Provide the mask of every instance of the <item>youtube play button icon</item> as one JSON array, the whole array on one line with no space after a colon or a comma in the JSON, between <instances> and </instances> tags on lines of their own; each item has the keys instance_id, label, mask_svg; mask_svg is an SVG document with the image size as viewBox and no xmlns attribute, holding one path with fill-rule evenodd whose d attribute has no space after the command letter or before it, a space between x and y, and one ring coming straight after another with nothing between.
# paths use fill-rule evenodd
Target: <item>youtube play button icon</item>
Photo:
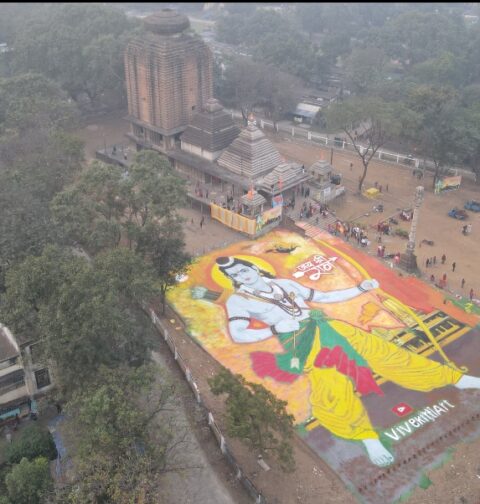
<instances>
[{"instance_id":1,"label":"youtube play button icon","mask_svg":"<svg viewBox=\"0 0 480 504\"><path fill-rule=\"evenodd\" d=\"M396 414L397 416L402 417L406 415L407 415L413 411L413 408L407 404L402 402L398 404L392 408L392 412Z\"/></svg>"}]
</instances>

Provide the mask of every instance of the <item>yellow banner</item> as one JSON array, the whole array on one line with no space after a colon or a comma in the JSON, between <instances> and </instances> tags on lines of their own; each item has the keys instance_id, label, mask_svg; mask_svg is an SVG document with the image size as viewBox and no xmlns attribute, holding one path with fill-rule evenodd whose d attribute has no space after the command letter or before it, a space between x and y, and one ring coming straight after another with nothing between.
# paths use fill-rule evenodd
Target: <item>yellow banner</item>
<instances>
[{"instance_id":1,"label":"yellow banner","mask_svg":"<svg viewBox=\"0 0 480 504\"><path fill-rule=\"evenodd\" d=\"M210 205L211 211L211 217L219 221L226 226L241 232L254 236L256 232L256 220L248 218L217 205L212 204Z\"/></svg>"}]
</instances>

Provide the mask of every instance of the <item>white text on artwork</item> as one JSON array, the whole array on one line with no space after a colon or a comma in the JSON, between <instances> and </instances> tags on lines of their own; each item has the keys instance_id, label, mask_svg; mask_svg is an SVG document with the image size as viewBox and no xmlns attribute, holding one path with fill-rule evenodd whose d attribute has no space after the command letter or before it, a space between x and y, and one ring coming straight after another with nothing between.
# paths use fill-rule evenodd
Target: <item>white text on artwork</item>
<instances>
[{"instance_id":1,"label":"white text on artwork","mask_svg":"<svg viewBox=\"0 0 480 504\"><path fill-rule=\"evenodd\" d=\"M448 400L443 400L438 403L430 407L427 407L399 424L384 432L386 436L395 441L400 441L401 439L410 435L417 429L428 423L433 422L441 415L447 412L454 407Z\"/></svg>"},{"instance_id":2,"label":"white text on artwork","mask_svg":"<svg viewBox=\"0 0 480 504\"><path fill-rule=\"evenodd\" d=\"M314 255L305 262L297 266L296 270L293 274L293 278L300 278L306 275L311 280L318 280L322 274L328 274L333 270L334 264L338 257L333 257L327 258L321 255Z\"/></svg>"}]
</instances>

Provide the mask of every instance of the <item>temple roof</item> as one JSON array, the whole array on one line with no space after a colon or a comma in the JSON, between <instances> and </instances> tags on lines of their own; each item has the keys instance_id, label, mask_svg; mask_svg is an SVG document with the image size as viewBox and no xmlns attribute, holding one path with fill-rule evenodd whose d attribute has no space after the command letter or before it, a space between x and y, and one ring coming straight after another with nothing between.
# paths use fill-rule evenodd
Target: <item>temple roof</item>
<instances>
[{"instance_id":1,"label":"temple roof","mask_svg":"<svg viewBox=\"0 0 480 504\"><path fill-rule=\"evenodd\" d=\"M232 172L248 178L256 179L266 174L280 164L282 160L280 154L270 141L265 136L262 131L252 124L243 129L240 134L222 154L216 162L221 166Z\"/></svg>"},{"instance_id":2,"label":"temple roof","mask_svg":"<svg viewBox=\"0 0 480 504\"><path fill-rule=\"evenodd\" d=\"M180 14L174 10L167 8L148 16L143 20L146 30L161 35L171 35L183 32L186 29L190 28L190 22L187 16Z\"/></svg>"},{"instance_id":3,"label":"temple roof","mask_svg":"<svg viewBox=\"0 0 480 504\"><path fill-rule=\"evenodd\" d=\"M305 172L301 165L297 163L288 163L284 162L276 167L268 174L256 182L259 187L267 189L271 191L272 186L276 189L280 189L280 180L283 189L291 186L293 182L297 182L301 179L305 179Z\"/></svg>"},{"instance_id":4,"label":"temple roof","mask_svg":"<svg viewBox=\"0 0 480 504\"><path fill-rule=\"evenodd\" d=\"M240 129L234 123L230 114L224 110L222 106L218 100L211 98L205 104L204 110L194 115L190 123L185 130L181 138L182 142L198 146L211 152L217 152L227 148L240 133Z\"/></svg>"},{"instance_id":5,"label":"temple roof","mask_svg":"<svg viewBox=\"0 0 480 504\"><path fill-rule=\"evenodd\" d=\"M315 174L322 175L326 175L332 172L333 171L333 167L325 160L321 159L313 163L309 169L310 173Z\"/></svg>"},{"instance_id":6,"label":"temple roof","mask_svg":"<svg viewBox=\"0 0 480 504\"><path fill-rule=\"evenodd\" d=\"M240 199L241 199L241 203L245 204L247 206L255 207L266 203L266 199L260 194L256 191L249 191L248 193L243 195Z\"/></svg>"}]
</instances>

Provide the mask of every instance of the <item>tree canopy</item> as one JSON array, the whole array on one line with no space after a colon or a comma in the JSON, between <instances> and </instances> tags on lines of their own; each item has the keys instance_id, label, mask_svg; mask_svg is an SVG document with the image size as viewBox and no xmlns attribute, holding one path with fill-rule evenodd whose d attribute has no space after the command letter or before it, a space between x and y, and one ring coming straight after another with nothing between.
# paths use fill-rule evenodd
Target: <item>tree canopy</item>
<instances>
[{"instance_id":1,"label":"tree canopy","mask_svg":"<svg viewBox=\"0 0 480 504\"><path fill-rule=\"evenodd\" d=\"M118 104L125 101L123 85L124 76L123 65L123 53L127 41L135 32L135 28L139 25L138 20L129 18L120 10L111 6L96 4L42 4L42 8L34 9L33 13L25 12L22 21L17 23L17 30L13 39L14 51L13 66L18 73L30 71L42 73L56 82L67 92L72 99L80 104L85 97L92 106Z\"/></svg>"},{"instance_id":2,"label":"tree canopy","mask_svg":"<svg viewBox=\"0 0 480 504\"><path fill-rule=\"evenodd\" d=\"M75 478L61 496L59 502L73 504L83 502L114 502L120 504L129 504L133 502L158 502L159 477L164 471L173 470L171 452L180 440L174 426L171 410L174 389L171 383L164 379L162 371L154 365L144 365L134 368L125 366L113 369L102 366L96 371L95 382L78 389L65 408L71 419L68 437L74 448Z\"/></svg>"},{"instance_id":3,"label":"tree canopy","mask_svg":"<svg viewBox=\"0 0 480 504\"><path fill-rule=\"evenodd\" d=\"M47 246L41 256L28 258L23 262L9 270L6 277L6 290L1 309L1 318L17 334L25 339L39 339L42 343L42 350L46 360L53 363L58 384L66 395L75 390L79 383L85 384L91 381L102 364L114 367L124 363L141 362L147 358L152 336L149 320L139 305L142 300L155 296L157 292L154 282L154 273L140 258L127 249L114 250L98 257L92 262L52 246Z\"/></svg>"},{"instance_id":4,"label":"tree canopy","mask_svg":"<svg viewBox=\"0 0 480 504\"><path fill-rule=\"evenodd\" d=\"M43 504L53 484L50 472L49 463L47 459L43 457L39 457L31 461L24 458L12 468L5 479L10 504Z\"/></svg>"},{"instance_id":5,"label":"tree canopy","mask_svg":"<svg viewBox=\"0 0 480 504\"><path fill-rule=\"evenodd\" d=\"M286 412L286 402L278 399L262 385L248 382L240 375L234 375L228 370L223 368L213 377L208 380L209 384L214 395L227 394L226 403L227 408L226 421L229 435L243 440L262 453L271 452L278 461L281 468L286 471L294 470L295 464L291 443L291 439L293 435L293 427L294 417Z\"/></svg>"}]
</instances>

